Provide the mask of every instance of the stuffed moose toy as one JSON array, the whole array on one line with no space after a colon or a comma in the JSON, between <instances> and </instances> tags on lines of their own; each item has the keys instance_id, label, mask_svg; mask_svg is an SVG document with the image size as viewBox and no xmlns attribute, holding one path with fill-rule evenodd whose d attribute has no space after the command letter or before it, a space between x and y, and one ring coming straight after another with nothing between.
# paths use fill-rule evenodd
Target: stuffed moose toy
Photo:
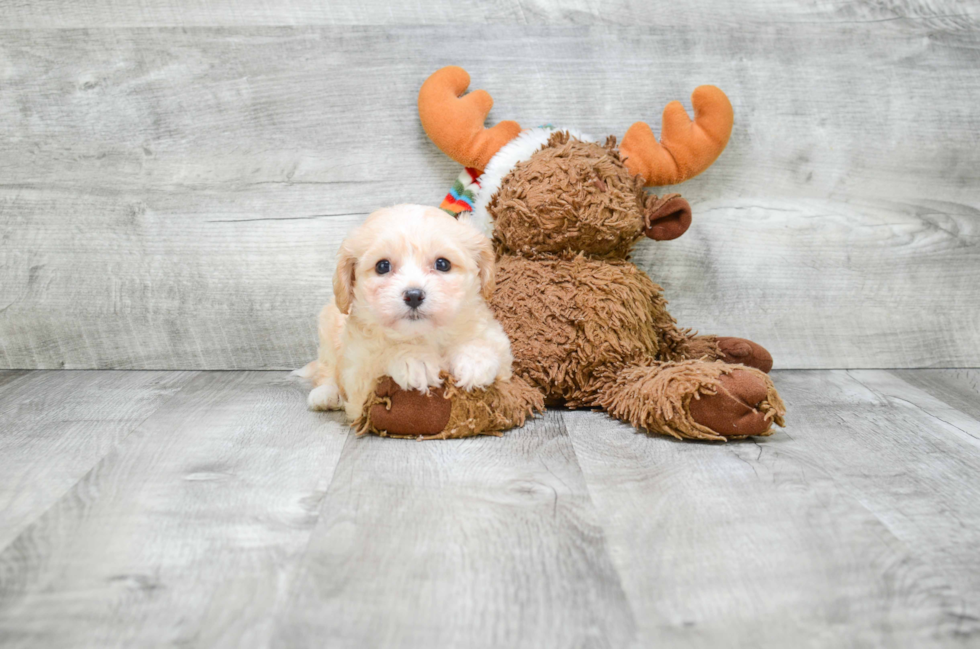
<instances>
[{"instance_id":1,"label":"stuffed moose toy","mask_svg":"<svg viewBox=\"0 0 980 649\"><path fill-rule=\"evenodd\" d=\"M462 391L446 376L445 386L425 394L400 390L389 377L381 380L360 421L361 431L399 437L445 438L494 433L524 423L525 418L545 405L600 409L641 429L687 439L719 440L771 434L772 423L783 425L784 406L767 374L773 364L770 354L758 344L739 338L692 335L669 315L661 288L629 260L630 251L643 236L662 242L681 236L691 224L691 206L676 193L659 197L645 192L646 187L680 183L706 170L726 147L733 123L733 110L724 92L712 86L699 86L691 96L696 118L692 122L679 102L671 102L664 110L660 143L645 122L634 123L618 146L614 136L600 143L572 130L543 128L524 130L513 120L483 127L493 101L482 89L466 94L470 76L460 67L446 67L429 76L420 90L418 104L422 126L435 145L465 168L441 207L461 218L470 218L491 235L497 255L496 286L489 303L513 343L514 378L482 390Z\"/></svg>"}]
</instances>

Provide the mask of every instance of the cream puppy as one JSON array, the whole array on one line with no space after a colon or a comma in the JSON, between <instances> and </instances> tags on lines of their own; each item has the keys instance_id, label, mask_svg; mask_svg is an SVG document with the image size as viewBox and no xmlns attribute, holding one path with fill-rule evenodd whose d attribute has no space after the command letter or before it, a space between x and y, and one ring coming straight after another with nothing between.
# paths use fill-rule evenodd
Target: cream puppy
<instances>
[{"instance_id":1,"label":"cream puppy","mask_svg":"<svg viewBox=\"0 0 980 649\"><path fill-rule=\"evenodd\" d=\"M379 377L389 375L402 389L426 391L441 384L440 372L449 372L464 389L480 388L511 377L512 357L508 338L485 302L494 286L494 255L489 239L466 221L459 221L437 208L412 205L398 205L375 212L341 244L333 282L335 302L324 307L319 318L319 358L298 372L317 386L309 394L308 405L312 410L344 409L349 420L357 420Z\"/></svg>"}]
</instances>

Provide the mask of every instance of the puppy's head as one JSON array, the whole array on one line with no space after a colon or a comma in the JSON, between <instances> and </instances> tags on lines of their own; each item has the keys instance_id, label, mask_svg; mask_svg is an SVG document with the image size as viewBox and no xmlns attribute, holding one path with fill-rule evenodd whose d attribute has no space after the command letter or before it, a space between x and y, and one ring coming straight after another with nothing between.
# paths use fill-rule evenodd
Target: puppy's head
<instances>
[{"instance_id":1,"label":"puppy's head","mask_svg":"<svg viewBox=\"0 0 980 649\"><path fill-rule=\"evenodd\" d=\"M334 283L335 302L341 311L402 334L422 334L429 330L451 323L462 310L492 294L494 279L494 256L490 240L466 221L459 221L437 208L412 205L397 205L374 213L344 241L340 248Z\"/></svg>"}]
</instances>

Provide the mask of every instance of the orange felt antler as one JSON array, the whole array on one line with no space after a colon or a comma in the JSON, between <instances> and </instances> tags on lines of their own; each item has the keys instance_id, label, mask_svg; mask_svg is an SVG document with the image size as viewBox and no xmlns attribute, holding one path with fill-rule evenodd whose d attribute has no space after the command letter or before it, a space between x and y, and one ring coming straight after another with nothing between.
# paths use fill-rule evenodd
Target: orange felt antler
<instances>
[{"instance_id":1,"label":"orange felt antler","mask_svg":"<svg viewBox=\"0 0 980 649\"><path fill-rule=\"evenodd\" d=\"M488 129L484 128L484 122L493 104L493 100L487 92L479 89L462 97L469 85L470 77L466 71L456 66L447 66L433 73L423 84L420 90L418 100L419 115L424 129L434 144L452 159L466 166L483 170L489 161L500 148L520 133L521 126L515 121L504 121Z\"/></svg>"},{"instance_id":2,"label":"orange felt antler","mask_svg":"<svg viewBox=\"0 0 980 649\"><path fill-rule=\"evenodd\" d=\"M620 152L626 159L626 165L632 173L645 179L647 186L675 184L693 177L705 170L713 163L725 148L731 133L733 122L733 109L726 95L718 88L707 85L698 87L691 96L696 118L692 122L680 102L673 101L664 108L662 119L661 140L659 144L649 126L643 122L636 122L627 131L620 146Z\"/></svg>"}]
</instances>

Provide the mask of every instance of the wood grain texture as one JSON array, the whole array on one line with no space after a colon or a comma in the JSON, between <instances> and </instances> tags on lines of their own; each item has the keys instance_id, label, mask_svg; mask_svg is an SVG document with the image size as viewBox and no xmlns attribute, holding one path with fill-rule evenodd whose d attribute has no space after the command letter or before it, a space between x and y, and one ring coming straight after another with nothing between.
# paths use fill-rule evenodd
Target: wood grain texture
<instances>
[{"instance_id":1,"label":"wood grain texture","mask_svg":"<svg viewBox=\"0 0 980 649\"><path fill-rule=\"evenodd\" d=\"M173 399L132 433L40 518L23 531L0 555L0 644L5 647L152 646L267 646L272 621L282 603L317 518L317 512L349 430L336 416L306 412L302 388L278 373L212 373L195 376Z\"/></svg>"},{"instance_id":2,"label":"wood grain texture","mask_svg":"<svg viewBox=\"0 0 980 649\"><path fill-rule=\"evenodd\" d=\"M37 372L0 375L0 549L4 548L28 526L73 487L92 467L121 443L128 435L187 383L194 373L178 372Z\"/></svg>"},{"instance_id":3,"label":"wood grain texture","mask_svg":"<svg viewBox=\"0 0 980 649\"><path fill-rule=\"evenodd\" d=\"M301 569L301 577L278 625L272 646L313 646L326 641L333 647L517 647L628 646L635 626L617 574L606 553L603 535L559 413L554 412L500 438L479 438L437 443L371 438L349 440L329 491L320 506L320 517Z\"/></svg>"},{"instance_id":4,"label":"wood grain texture","mask_svg":"<svg viewBox=\"0 0 980 649\"><path fill-rule=\"evenodd\" d=\"M965 369L961 370L900 370L892 373L905 382L923 391L947 404L951 407L980 421L980 370Z\"/></svg>"},{"instance_id":5,"label":"wood grain texture","mask_svg":"<svg viewBox=\"0 0 980 649\"><path fill-rule=\"evenodd\" d=\"M640 434L600 413L555 411L503 437L427 442L355 437L336 415L305 411L303 387L279 373L210 372L173 374L138 372L0 372L0 485L12 467L27 466L38 488L57 486L68 449L55 433L75 426L80 438L107 436L152 400L150 394L177 390L0 549L0 647L228 646L547 647L974 647L980 637L980 483L980 418L958 405L977 389L977 371L858 371L777 371L773 375L789 406L789 426L769 438L724 444L686 443Z\"/></svg>"},{"instance_id":6,"label":"wood grain texture","mask_svg":"<svg viewBox=\"0 0 980 649\"><path fill-rule=\"evenodd\" d=\"M737 23L747 21L766 23L806 21L839 22L879 22L904 20L931 23L944 27L975 27L980 16L969 0L934 0L927 2L859 2L843 0L817 2L794 0L756 0L752 3L638 2L631 0L501 0L462 3L441 1L385 3L377 0L354 2L317 2L313 0L248 0L203 2L199 0L99 0L80 4L61 0L35 0L31 2L7 3L3 8L8 28L175 26L358 25L551 24L585 24L604 23L661 26L683 24Z\"/></svg>"},{"instance_id":7,"label":"wood grain texture","mask_svg":"<svg viewBox=\"0 0 980 649\"><path fill-rule=\"evenodd\" d=\"M8 383L15 381L26 375L30 374L30 370L0 370L0 388Z\"/></svg>"},{"instance_id":8,"label":"wood grain texture","mask_svg":"<svg viewBox=\"0 0 980 649\"><path fill-rule=\"evenodd\" d=\"M833 447L833 458L850 483L862 493L862 500L906 545L940 571L956 592L959 609L955 616L958 635L971 635L975 643L980 635L980 564L976 550L980 541L980 483L976 480L980 467L980 420L886 371L848 371L848 376L874 405L866 417L858 420L856 430L866 430L865 420L881 431L880 437L859 436L852 442L842 440ZM889 470L859 465L846 457L849 448L877 455ZM802 426L820 420L804 409ZM822 447L838 440L831 434L819 438ZM947 380L963 386L963 382L950 373Z\"/></svg>"},{"instance_id":9,"label":"wood grain texture","mask_svg":"<svg viewBox=\"0 0 980 649\"><path fill-rule=\"evenodd\" d=\"M750 20L738 23L735 9L704 26L674 8L664 26L243 27L183 29L6 30L0 33L0 271L0 367L135 368L292 368L313 357L314 315L328 295L333 253L347 228L376 206L398 202L437 202L458 170L426 141L417 120L414 97L424 76L445 63L461 63L497 101L491 118L573 125L593 134L621 134L638 118L656 123L661 107L701 83L718 83L731 96L737 120L730 146L711 170L680 188L694 205L695 223L677 242L641 244L636 260L666 288L672 311L685 327L755 339L772 350L778 367L952 367L980 365L980 287L980 122L975 107L980 99L980 33L968 8L952 3L817 5L777 4L769 22L758 19L769 4L745 9ZM638 5L617 5L617 12L644 12Z\"/></svg>"},{"instance_id":10,"label":"wood grain texture","mask_svg":"<svg viewBox=\"0 0 980 649\"><path fill-rule=\"evenodd\" d=\"M980 449L969 437L980 432L980 423L883 372L839 372L777 372L776 379L790 412L789 427L770 438L722 445L657 442L593 413L567 413L565 421L636 618L642 645L699 647L724 646L972 646L980 633L979 564L976 559L980 511L976 480Z\"/></svg>"},{"instance_id":11,"label":"wood grain texture","mask_svg":"<svg viewBox=\"0 0 980 649\"><path fill-rule=\"evenodd\" d=\"M100 0L82 6L60 0L44 0L36 4L22 3L6 9L9 28L40 28L53 26L62 28L121 27L180 27L344 25L427 25L503 23L526 24L527 20L518 0L494 0L465 3L437 0L392 3L379 0L363 2L317 2L310 0L221 0L205 2L201 0L174 1L140 0L133 2L114 0Z\"/></svg>"}]
</instances>

